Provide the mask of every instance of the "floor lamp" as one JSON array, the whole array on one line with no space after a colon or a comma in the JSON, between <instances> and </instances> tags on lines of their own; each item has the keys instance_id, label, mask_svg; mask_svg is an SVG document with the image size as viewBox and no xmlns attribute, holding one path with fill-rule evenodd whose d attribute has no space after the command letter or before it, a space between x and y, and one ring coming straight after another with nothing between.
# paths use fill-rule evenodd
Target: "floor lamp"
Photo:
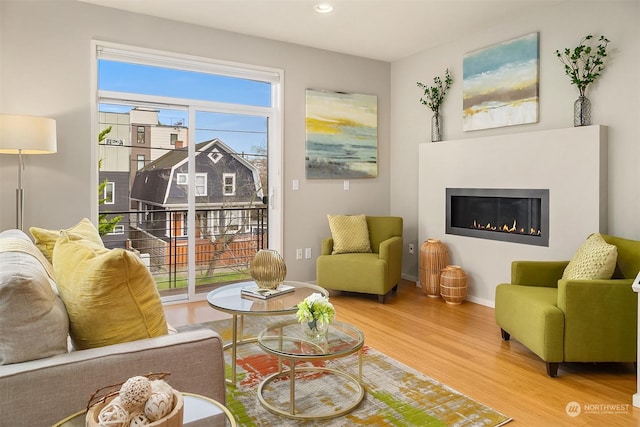
<instances>
[{"instance_id":1,"label":"floor lamp","mask_svg":"<svg viewBox=\"0 0 640 427\"><path fill-rule=\"evenodd\" d=\"M0 114L0 154L18 154L18 187L16 191L16 228L23 230L24 208L24 192L22 187L23 155L56 153L57 149L56 128L56 121L53 119L40 117L17 115Z\"/></svg>"}]
</instances>

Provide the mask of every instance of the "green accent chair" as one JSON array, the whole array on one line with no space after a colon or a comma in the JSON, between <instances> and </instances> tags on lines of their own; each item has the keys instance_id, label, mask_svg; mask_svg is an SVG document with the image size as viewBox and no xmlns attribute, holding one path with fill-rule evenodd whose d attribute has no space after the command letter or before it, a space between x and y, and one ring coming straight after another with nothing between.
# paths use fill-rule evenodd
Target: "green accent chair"
<instances>
[{"instance_id":1,"label":"green accent chair","mask_svg":"<svg viewBox=\"0 0 640 427\"><path fill-rule=\"evenodd\" d=\"M513 261L511 268L511 283L497 285L495 296L495 317L505 342L512 336L546 362L547 374L556 378L559 362L636 362L637 340L637 318L638 298L631 286L640 269L640 242L602 234L605 241L617 247L618 255L615 270L611 280L562 280L563 272L569 261Z\"/></svg>"},{"instance_id":2,"label":"green accent chair","mask_svg":"<svg viewBox=\"0 0 640 427\"><path fill-rule=\"evenodd\" d=\"M399 217L366 216L372 253L356 253L332 254L333 246L333 239L329 237L322 240L321 255L317 258L316 271L316 283L326 289L378 295L378 301L383 304L387 295L396 290L401 277L403 241L403 219Z\"/></svg>"}]
</instances>

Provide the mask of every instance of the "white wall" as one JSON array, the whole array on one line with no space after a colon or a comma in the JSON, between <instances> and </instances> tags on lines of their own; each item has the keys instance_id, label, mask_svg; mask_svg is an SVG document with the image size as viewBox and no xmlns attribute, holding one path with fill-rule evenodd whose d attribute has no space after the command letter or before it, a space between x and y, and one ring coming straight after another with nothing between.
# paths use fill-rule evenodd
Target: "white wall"
<instances>
[{"instance_id":1,"label":"white wall","mask_svg":"<svg viewBox=\"0 0 640 427\"><path fill-rule=\"evenodd\" d=\"M71 1L21 1L1 0L0 5L0 112L48 116L56 119L58 128L58 153L47 156L30 156L25 174L26 202L25 228L34 225L50 228L68 227L95 211L95 189L89 178L95 173L96 159L92 159L90 146L97 138L91 134L91 60L90 41L94 39L281 69L285 71L284 102L284 255L288 268L288 280L315 280L315 258L319 253L321 239L329 234L326 213L363 213L386 216L390 211L390 64L376 61L159 19ZM343 191L343 180L305 180L305 91L306 87L378 95L379 176L374 179L351 180L350 191ZM17 185L16 156L0 155L0 230L14 227L14 190ZM295 248L312 247L313 259L295 261ZM291 191L293 178L299 180L300 191Z\"/></svg>"},{"instance_id":2,"label":"white wall","mask_svg":"<svg viewBox=\"0 0 640 427\"><path fill-rule=\"evenodd\" d=\"M469 138L449 141L441 144L421 143L419 149L419 237L421 241L431 238L439 239L447 246L451 264L463 266L468 278L468 299L492 307L496 284L509 282L511 260L569 260L576 249L592 232L605 232L607 217L606 207L607 161L607 127L595 125L534 132L526 132L480 138ZM445 188L489 188L544 189L549 191L549 228L541 231L550 237L547 247L445 234ZM569 174L565 163L572 158L576 159Z\"/></svg>"},{"instance_id":3,"label":"white wall","mask_svg":"<svg viewBox=\"0 0 640 427\"><path fill-rule=\"evenodd\" d=\"M581 1L553 7L541 3L539 14L513 18L500 25L478 33L460 35L459 40L393 63L391 73L391 104L392 140L391 167L394 172L391 178L391 213L405 218L405 241L421 244L418 229L418 144L429 141L431 111L419 103L420 92L416 85L417 80L430 85L434 76L443 75L446 68L450 69L454 82L447 95L441 112L444 118L444 140L456 140L571 127L573 123L573 103L579 93L571 84L554 52L558 49L576 46L585 34L604 35L611 40L607 68L600 78L587 93L593 104L592 123L608 126L608 233L633 239L640 239L640 175L637 168L640 163L640 37L640 4L636 1ZM540 33L539 73L540 79L539 123L488 130L469 132L462 132L462 61L465 53L535 31ZM405 257L403 270L406 276L418 277L418 253L412 257ZM579 153L565 160L567 174L571 174L573 165L580 160Z\"/></svg>"}]
</instances>

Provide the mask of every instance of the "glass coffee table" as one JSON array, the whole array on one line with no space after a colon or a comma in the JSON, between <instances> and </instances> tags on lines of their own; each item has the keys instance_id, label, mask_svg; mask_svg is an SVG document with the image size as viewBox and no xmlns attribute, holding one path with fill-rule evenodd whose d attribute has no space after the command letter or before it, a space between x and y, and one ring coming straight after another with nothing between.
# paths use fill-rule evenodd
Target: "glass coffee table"
<instances>
[{"instance_id":1,"label":"glass coffee table","mask_svg":"<svg viewBox=\"0 0 640 427\"><path fill-rule=\"evenodd\" d=\"M244 287L255 285L254 281L246 281L223 286L210 292L207 296L207 302L213 308L233 315L232 326L232 341L224 346L225 350L231 348L232 353L231 378L226 380L229 384L236 385L236 377L237 345L256 342L256 337L244 337L244 330L243 316L267 316L291 314L297 312L297 304L313 293L319 293L325 296L329 296L328 291L322 287L304 282L284 281L284 285L294 286L294 291L264 300L242 296L241 292Z\"/></svg>"},{"instance_id":2,"label":"glass coffee table","mask_svg":"<svg viewBox=\"0 0 640 427\"><path fill-rule=\"evenodd\" d=\"M296 320L288 320L269 326L258 335L258 342L261 348L269 354L278 357L278 372L266 377L260 384L258 390L258 398L261 404L272 413L295 419L308 420L321 420L337 417L350 412L357 407L364 398L365 390L362 384L362 348L364 344L364 334L356 327L346 323L334 321L329 326L326 336L321 338L308 338ZM332 368L317 362L344 357L358 352L358 376L356 377L340 369ZM269 389L271 383L277 383L281 386L287 379L289 382L288 399L279 393ZM335 393L335 388L341 388L345 390L341 397L330 396ZM298 405L296 402L297 382L301 390L298 394ZM331 402L324 408L319 408L321 402ZM270 400L266 394L279 394ZM283 369L283 360L287 361L288 369ZM296 363L305 365L297 368Z\"/></svg>"},{"instance_id":3,"label":"glass coffee table","mask_svg":"<svg viewBox=\"0 0 640 427\"><path fill-rule=\"evenodd\" d=\"M235 419L228 409L220 403L207 397L191 393L183 393L184 404L183 417L183 422L185 427L237 427ZM86 423L86 409L74 414L54 425L54 427L85 427Z\"/></svg>"}]
</instances>

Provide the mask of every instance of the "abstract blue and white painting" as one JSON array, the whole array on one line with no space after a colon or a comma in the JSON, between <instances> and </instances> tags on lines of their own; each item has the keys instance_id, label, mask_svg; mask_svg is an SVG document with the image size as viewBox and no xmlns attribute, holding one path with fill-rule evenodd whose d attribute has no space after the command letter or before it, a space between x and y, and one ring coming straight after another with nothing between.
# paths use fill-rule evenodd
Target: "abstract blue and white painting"
<instances>
[{"instance_id":1,"label":"abstract blue and white painting","mask_svg":"<svg viewBox=\"0 0 640 427\"><path fill-rule=\"evenodd\" d=\"M377 176L377 96L371 95L307 89L306 94L306 177L312 179L372 178Z\"/></svg>"},{"instance_id":2,"label":"abstract blue and white painting","mask_svg":"<svg viewBox=\"0 0 640 427\"><path fill-rule=\"evenodd\" d=\"M464 56L463 67L463 131L469 131L538 122L538 91L539 79L538 75L539 39L538 33L534 32L521 37L468 53Z\"/></svg>"}]
</instances>

